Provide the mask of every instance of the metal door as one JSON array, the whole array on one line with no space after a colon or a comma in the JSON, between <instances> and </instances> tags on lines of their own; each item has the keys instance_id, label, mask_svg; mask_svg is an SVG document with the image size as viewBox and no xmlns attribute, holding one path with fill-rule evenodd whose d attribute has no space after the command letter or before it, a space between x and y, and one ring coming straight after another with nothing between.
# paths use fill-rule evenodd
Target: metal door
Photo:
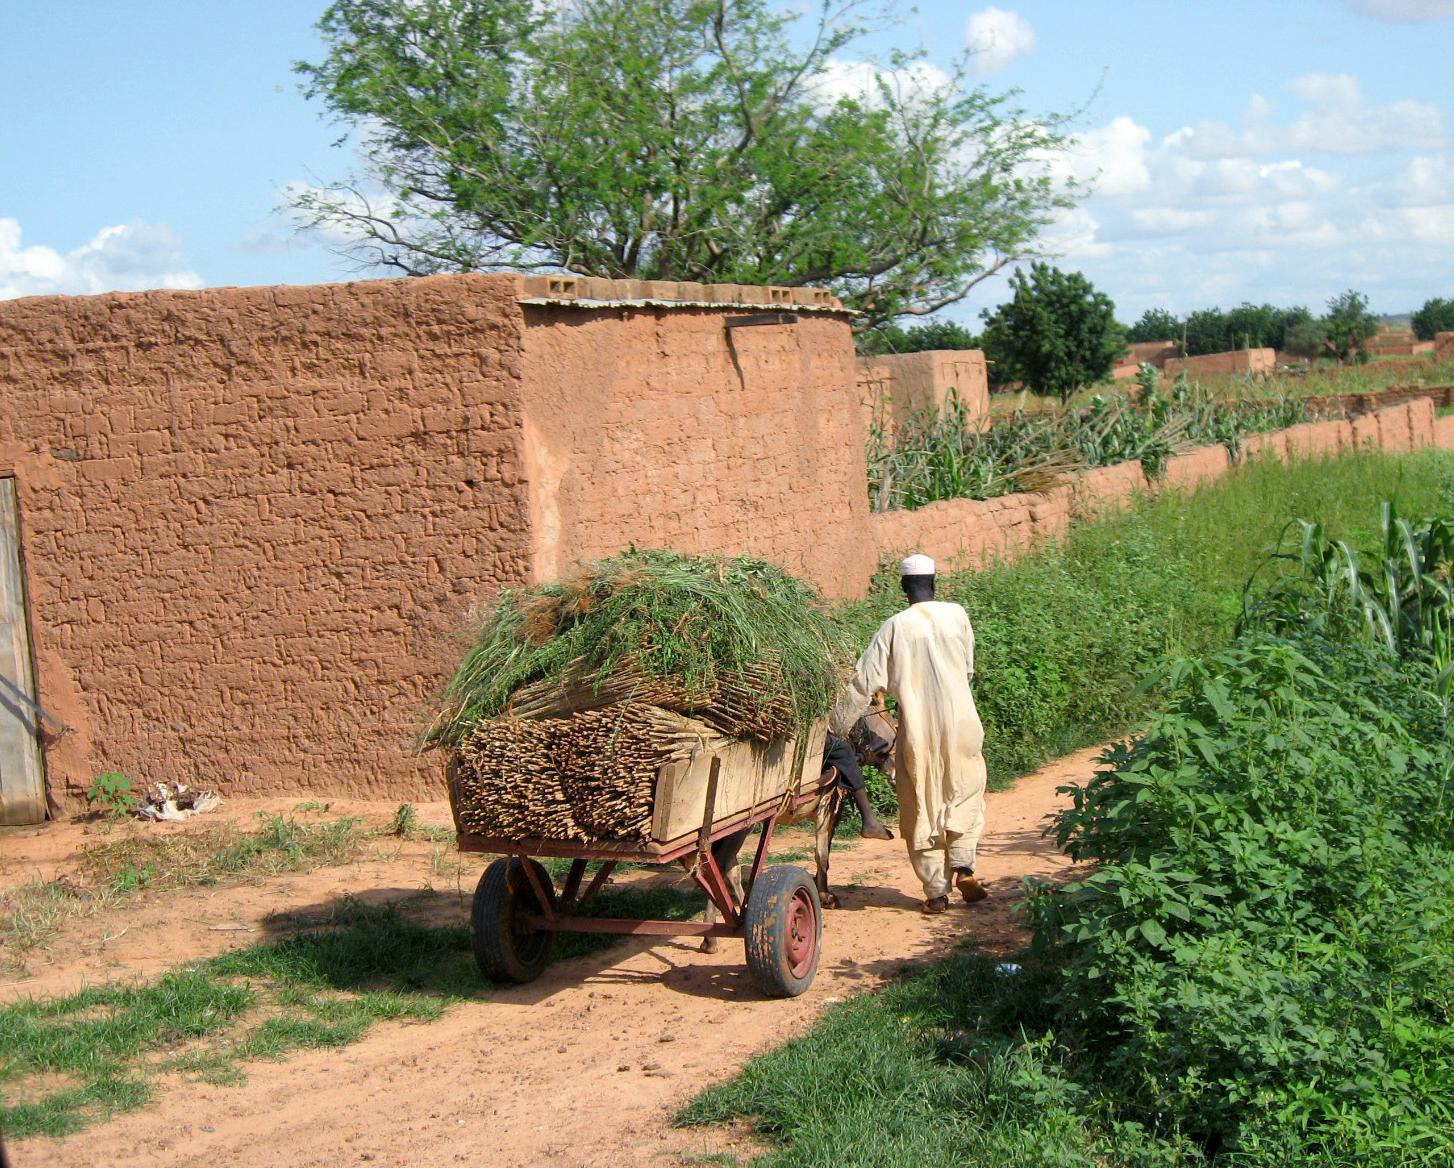
<instances>
[{"instance_id":1,"label":"metal door","mask_svg":"<svg viewBox=\"0 0 1454 1168\"><path fill-rule=\"evenodd\" d=\"M0 825L39 823L47 817L40 739L39 712L36 703L21 570L18 505L15 478L0 478Z\"/></svg>"}]
</instances>

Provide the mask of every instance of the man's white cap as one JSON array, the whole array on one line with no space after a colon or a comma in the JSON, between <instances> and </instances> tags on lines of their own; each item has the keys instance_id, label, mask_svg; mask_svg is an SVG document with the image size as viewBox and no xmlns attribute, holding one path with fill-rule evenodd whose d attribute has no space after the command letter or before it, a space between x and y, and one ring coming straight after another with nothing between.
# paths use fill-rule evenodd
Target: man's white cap
<instances>
[{"instance_id":1,"label":"man's white cap","mask_svg":"<svg viewBox=\"0 0 1454 1168\"><path fill-rule=\"evenodd\" d=\"M914 554L903 560L901 564L901 576L934 575L936 570L935 563L932 558L922 554Z\"/></svg>"}]
</instances>

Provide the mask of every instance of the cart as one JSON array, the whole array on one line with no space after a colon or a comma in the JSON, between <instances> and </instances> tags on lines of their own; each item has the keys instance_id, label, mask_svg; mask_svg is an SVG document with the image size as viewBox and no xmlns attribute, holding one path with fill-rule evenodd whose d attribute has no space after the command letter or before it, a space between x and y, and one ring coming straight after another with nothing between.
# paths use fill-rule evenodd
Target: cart
<instances>
[{"instance_id":1,"label":"cart","mask_svg":"<svg viewBox=\"0 0 1454 1168\"><path fill-rule=\"evenodd\" d=\"M551 959L556 934L561 931L658 936L743 937L748 968L761 991L772 997L794 997L810 987L819 961L823 909L814 881L801 867L765 864L777 821L808 811L832 785L832 771L824 785L821 764L826 725L821 723L800 740L771 743L715 740L678 765L663 767L658 776L651 837L648 841L577 841L499 838L458 832L460 851L501 854L482 874L471 905L470 937L475 959L486 978L524 983L536 979ZM680 864L702 888L721 919L692 922L580 916L620 862L656 865ZM762 824L763 829L741 896L713 856L712 844ZM547 869L534 857L564 857L573 861L558 892ZM457 797L451 768L450 798ZM587 880L589 863L599 864Z\"/></svg>"}]
</instances>

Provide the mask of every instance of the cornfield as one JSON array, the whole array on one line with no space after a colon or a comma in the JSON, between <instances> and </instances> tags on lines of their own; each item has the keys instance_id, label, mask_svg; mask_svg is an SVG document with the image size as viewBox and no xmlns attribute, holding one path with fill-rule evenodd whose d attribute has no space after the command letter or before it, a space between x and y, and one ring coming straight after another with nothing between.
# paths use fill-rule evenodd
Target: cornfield
<instances>
[{"instance_id":1,"label":"cornfield","mask_svg":"<svg viewBox=\"0 0 1454 1168\"><path fill-rule=\"evenodd\" d=\"M1046 490L1075 471L1139 459L1150 476L1161 474L1168 458L1199 446L1222 444L1236 457L1247 434L1288 427L1311 417L1306 405L1294 397L1270 403L1217 400L1195 385L1182 381L1165 394L1146 386L1137 400L1125 395L1097 396L1087 408L1050 414L1015 413L982 426L952 390L943 408L918 409L893 435L879 419L871 428L868 455L870 496L873 510L914 509L936 501L958 498L984 499L1012 493Z\"/></svg>"}]
</instances>

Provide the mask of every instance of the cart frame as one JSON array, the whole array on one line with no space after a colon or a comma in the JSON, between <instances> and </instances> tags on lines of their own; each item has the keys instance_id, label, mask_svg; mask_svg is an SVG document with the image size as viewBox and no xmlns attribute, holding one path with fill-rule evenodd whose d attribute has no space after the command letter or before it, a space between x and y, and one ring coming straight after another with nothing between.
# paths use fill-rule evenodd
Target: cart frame
<instances>
[{"instance_id":1,"label":"cart frame","mask_svg":"<svg viewBox=\"0 0 1454 1168\"><path fill-rule=\"evenodd\" d=\"M768 957L759 952L767 942L750 935L749 902L763 872L778 820L826 798L836 780L832 772L806 791L792 787L782 794L718 821L714 815L722 759L714 754L710 767L703 824L694 835L663 843L655 841L640 846L624 841L577 842L536 838L514 839L457 833L460 851L506 856L500 863L518 862L533 895L534 909L515 914L514 926L552 934L559 931L656 936L747 937L749 966L764 990L778 997L801 993L812 980L821 943L822 908L815 888L809 880L810 898L804 898L798 883L783 915L787 930L776 943L792 969L808 971L784 982L759 968ZM618 862L663 865L679 863L705 893L722 920L697 922L622 918L582 917L579 911L597 895ZM748 831L761 823L763 830L741 898L713 855L713 844L729 836ZM538 855L573 860L558 899L544 868L532 861ZM588 885L585 880L589 861L601 862ZM480 896L489 875L488 871L476 893L477 915ZM772 870L802 874L800 869L777 866Z\"/></svg>"}]
</instances>

